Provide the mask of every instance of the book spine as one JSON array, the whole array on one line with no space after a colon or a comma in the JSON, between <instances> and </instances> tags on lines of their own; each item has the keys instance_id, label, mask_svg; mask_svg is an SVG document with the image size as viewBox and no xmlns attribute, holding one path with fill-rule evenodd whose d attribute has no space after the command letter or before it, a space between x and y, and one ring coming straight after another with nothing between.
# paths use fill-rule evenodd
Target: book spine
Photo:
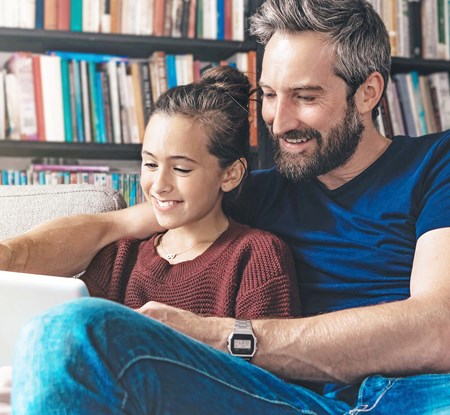
<instances>
[{"instance_id":1,"label":"book spine","mask_svg":"<svg viewBox=\"0 0 450 415\"><path fill-rule=\"evenodd\" d=\"M83 29L83 0L71 0L70 17L70 30L73 31L82 31Z\"/></svg>"},{"instance_id":2,"label":"book spine","mask_svg":"<svg viewBox=\"0 0 450 415\"><path fill-rule=\"evenodd\" d=\"M57 29L66 31L70 30L70 0L57 0Z\"/></svg>"},{"instance_id":3,"label":"book spine","mask_svg":"<svg viewBox=\"0 0 450 415\"><path fill-rule=\"evenodd\" d=\"M69 66L67 59L61 59L61 76L62 84L63 104L64 124L65 142L73 142L72 125L72 112L70 98Z\"/></svg>"},{"instance_id":4,"label":"book spine","mask_svg":"<svg viewBox=\"0 0 450 415\"><path fill-rule=\"evenodd\" d=\"M44 27L44 0L36 0L36 6L35 11L36 9L35 22L35 28L38 29L43 29Z\"/></svg>"},{"instance_id":5,"label":"book spine","mask_svg":"<svg viewBox=\"0 0 450 415\"><path fill-rule=\"evenodd\" d=\"M41 74L40 57L37 55L32 56L33 79L35 102L36 112L37 128L37 132L38 140L42 141L46 140L44 115L43 108L43 100L42 81Z\"/></svg>"},{"instance_id":6,"label":"book spine","mask_svg":"<svg viewBox=\"0 0 450 415\"><path fill-rule=\"evenodd\" d=\"M85 142L89 143L94 141L92 135L92 131L91 124L92 126L91 115L91 111L90 96L88 74L88 66L86 61L80 61L81 86L82 92L83 113L83 117L84 133Z\"/></svg>"}]
</instances>

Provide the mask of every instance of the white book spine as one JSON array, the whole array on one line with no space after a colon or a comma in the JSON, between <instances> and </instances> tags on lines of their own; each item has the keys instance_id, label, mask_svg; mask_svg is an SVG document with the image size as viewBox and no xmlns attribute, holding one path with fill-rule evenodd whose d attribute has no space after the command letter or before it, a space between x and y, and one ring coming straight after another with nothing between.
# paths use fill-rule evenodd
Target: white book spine
<instances>
[{"instance_id":1,"label":"white book spine","mask_svg":"<svg viewBox=\"0 0 450 415\"><path fill-rule=\"evenodd\" d=\"M245 11L244 0L233 0L232 5L232 40L239 41L243 41L245 36L244 31L244 13Z\"/></svg>"},{"instance_id":2,"label":"white book spine","mask_svg":"<svg viewBox=\"0 0 450 415\"><path fill-rule=\"evenodd\" d=\"M131 143L131 135L129 118L128 111L128 90L126 76L126 71L125 62L120 62L117 68L118 72L119 95L120 101L121 121L123 136L123 143L127 144Z\"/></svg>"},{"instance_id":3,"label":"white book spine","mask_svg":"<svg viewBox=\"0 0 450 415\"><path fill-rule=\"evenodd\" d=\"M18 84L16 75L11 73L7 73L5 77L5 85L6 105L8 121L8 138L12 140L20 140L20 116L19 112L20 110L19 103Z\"/></svg>"},{"instance_id":4,"label":"white book spine","mask_svg":"<svg viewBox=\"0 0 450 415\"><path fill-rule=\"evenodd\" d=\"M138 124L136 110L136 106L135 104L136 100L134 92L132 76L127 74L126 79L128 94L128 110L130 125L130 130L131 134L130 139L132 144L139 144L140 140Z\"/></svg>"},{"instance_id":5,"label":"white book spine","mask_svg":"<svg viewBox=\"0 0 450 415\"><path fill-rule=\"evenodd\" d=\"M65 140L63 107L62 92L61 67L61 59L57 56L53 56L41 55L41 74L43 97L44 120L46 132L46 137L47 141L56 142L62 142Z\"/></svg>"},{"instance_id":6,"label":"white book spine","mask_svg":"<svg viewBox=\"0 0 450 415\"><path fill-rule=\"evenodd\" d=\"M217 39L217 0L209 0L203 2L203 39Z\"/></svg>"},{"instance_id":7,"label":"white book spine","mask_svg":"<svg viewBox=\"0 0 450 415\"><path fill-rule=\"evenodd\" d=\"M5 72L4 70L0 70L0 140L4 140L6 137L6 131L5 114L6 110L5 105Z\"/></svg>"},{"instance_id":8,"label":"white book spine","mask_svg":"<svg viewBox=\"0 0 450 415\"><path fill-rule=\"evenodd\" d=\"M36 8L36 0L19 0L18 12L19 26L20 28L33 29L35 28Z\"/></svg>"},{"instance_id":9,"label":"white book spine","mask_svg":"<svg viewBox=\"0 0 450 415\"><path fill-rule=\"evenodd\" d=\"M141 8L140 31L140 35L151 35L153 32L153 0L141 0Z\"/></svg>"},{"instance_id":10,"label":"white book spine","mask_svg":"<svg viewBox=\"0 0 450 415\"><path fill-rule=\"evenodd\" d=\"M84 129L84 133L85 141L88 143L92 142L91 123L90 113L89 92L87 73L87 66L86 61L80 61L81 84L82 96L83 118Z\"/></svg>"},{"instance_id":11,"label":"white book spine","mask_svg":"<svg viewBox=\"0 0 450 415\"><path fill-rule=\"evenodd\" d=\"M111 112L112 116L113 132L113 142L116 144L122 144L121 136L120 113L119 92L118 88L117 71L117 63L112 60L107 63L107 69L110 86Z\"/></svg>"}]
</instances>

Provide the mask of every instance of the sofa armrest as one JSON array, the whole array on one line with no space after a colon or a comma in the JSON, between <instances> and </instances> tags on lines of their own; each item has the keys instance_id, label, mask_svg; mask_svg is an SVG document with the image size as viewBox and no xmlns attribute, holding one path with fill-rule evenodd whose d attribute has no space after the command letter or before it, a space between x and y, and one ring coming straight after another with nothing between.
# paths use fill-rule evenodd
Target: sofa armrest
<instances>
[{"instance_id":1,"label":"sofa armrest","mask_svg":"<svg viewBox=\"0 0 450 415\"><path fill-rule=\"evenodd\" d=\"M47 220L62 216L103 212L122 209L127 206L125 200L119 192L108 188L84 184L70 184L68 185L40 185L18 186L0 186L0 239L18 235Z\"/></svg>"}]
</instances>

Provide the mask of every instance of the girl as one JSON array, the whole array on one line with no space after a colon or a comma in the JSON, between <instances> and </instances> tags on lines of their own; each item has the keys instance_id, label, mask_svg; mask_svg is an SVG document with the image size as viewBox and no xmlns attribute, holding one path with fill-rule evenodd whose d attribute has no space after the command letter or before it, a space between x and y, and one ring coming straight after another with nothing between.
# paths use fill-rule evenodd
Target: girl
<instances>
[{"instance_id":1,"label":"girl","mask_svg":"<svg viewBox=\"0 0 450 415\"><path fill-rule=\"evenodd\" d=\"M214 68L205 73L200 82L173 88L162 95L152 108L143 143L141 185L147 200L152 204L156 218L161 228L167 230L147 240L123 239L106 247L97 254L82 277L92 295L110 299L136 309L153 300L194 312L198 314L251 319L267 317L290 317L299 315L300 307L293 262L286 244L273 235L236 223L227 217L224 210L236 197L247 173L247 160L249 153L249 133L248 110L250 85L247 77L232 67L223 66Z\"/></svg>"}]
</instances>

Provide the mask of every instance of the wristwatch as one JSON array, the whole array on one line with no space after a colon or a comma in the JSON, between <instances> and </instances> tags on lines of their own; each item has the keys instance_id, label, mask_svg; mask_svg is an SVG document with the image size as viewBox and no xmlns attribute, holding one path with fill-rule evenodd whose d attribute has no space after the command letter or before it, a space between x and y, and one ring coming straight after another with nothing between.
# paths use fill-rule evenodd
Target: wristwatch
<instances>
[{"instance_id":1,"label":"wristwatch","mask_svg":"<svg viewBox=\"0 0 450 415\"><path fill-rule=\"evenodd\" d=\"M255 355L257 348L257 339L253 332L251 321L247 320L236 320L235 327L232 333L228 337L227 342L227 346L230 354L234 356L242 358L248 361Z\"/></svg>"}]
</instances>

